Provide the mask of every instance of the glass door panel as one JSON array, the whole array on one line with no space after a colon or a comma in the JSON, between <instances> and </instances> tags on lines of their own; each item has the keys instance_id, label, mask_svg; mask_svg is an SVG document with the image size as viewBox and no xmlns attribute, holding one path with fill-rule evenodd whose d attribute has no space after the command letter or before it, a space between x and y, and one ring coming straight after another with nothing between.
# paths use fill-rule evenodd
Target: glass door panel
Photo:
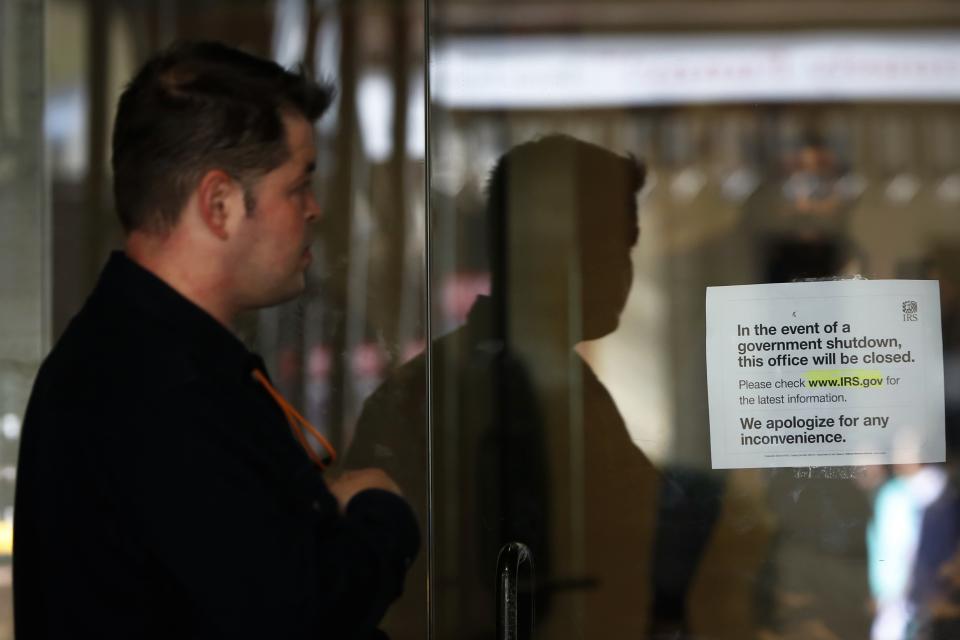
<instances>
[{"instance_id":1,"label":"glass door panel","mask_svg":"<svg viewBox=\"0 0 960 640\"><path fill-rule=\"evenodd\" d=\"M43 44L44 7L40 1L0 2L0 174L0 328L0 497L0 640L11 640L13 636L12 553L16 462L22 422L32 382L50 342L50 226L44 153L42 116L44 55Z\"/></svg>"},{"instance_id":2,"label":"glass door panel","mask_svg":"<svg viewBox=\"0 0 960 640\"><path fill-rule=\"evenodd\" d=\"M826 5L784 2L764 7L742 2L520 2L501 3L430 0L429 5L429 217L432 620L436 638L494 638L497 615L497 557L504 545L520 541L532 552L534 580L519 579L519 590L535 599L535 638L905 638L909 627L950 638L945 603L956 595L942 572L956 549L953 509L951 363L958 353L952 325L960 204L955 189L960 162L955 142L960 134L958 15L923 2L923 15L864 0L857 11L836 13ZM947 398L947 464L712 469L705 358L705 287L855 276L941 280Z\"/></svg>"}]
</instances>

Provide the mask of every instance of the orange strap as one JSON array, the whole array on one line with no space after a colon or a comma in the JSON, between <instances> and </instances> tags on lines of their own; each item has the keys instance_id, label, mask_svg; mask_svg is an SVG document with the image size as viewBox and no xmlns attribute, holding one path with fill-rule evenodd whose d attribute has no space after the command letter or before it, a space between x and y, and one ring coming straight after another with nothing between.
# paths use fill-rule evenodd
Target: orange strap
<instances>
[{"instance_id":1,"label":"orange strap","mask_svg":"<svg viewBox=\"0 0 960 640\"><path fill-rule=\"evenodd\" d=\"M329 455L329 459L331 463L336 461L337 455L333 446L317 429L289 404L286 400L270 383L266 376L258 369L254 369L251 374L265 389L277 403L283 411L292 430L310 458L321 470L327 468L327 463L310 444L303 430L308 431L323 447Z\"/></svg>"}]
</instances>

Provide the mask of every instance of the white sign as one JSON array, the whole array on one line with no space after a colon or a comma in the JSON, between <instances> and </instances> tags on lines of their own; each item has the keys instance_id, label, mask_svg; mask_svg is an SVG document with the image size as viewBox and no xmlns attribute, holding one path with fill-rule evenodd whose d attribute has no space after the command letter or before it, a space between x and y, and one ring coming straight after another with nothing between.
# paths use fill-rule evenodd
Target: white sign
<instances>
[{"instance_id":1,"label":"white sign","mask_svg":"<svg viewBox=\"0 0 960 640\"><path fill-rule=\"evenodd\" d=\"M673 104L848 100L956 101L960 96L960 32L953 30L906 31L686 34L667 34L620 36L456 36L437 40L431 55L431 99L447 108L559 108Z\"/></svg>"},{"instance_id":2,"label":"white sign","mask_svg":"<svg viewBox=\"0 0 960 640\"><path fill-rule=\"evenodd\" d=\"M712 468L791 467L943 462L945 458L943 368L939 292L938 281L882 280L833 281L706 288L706 341Z\"/></svg>"}]
</instances>

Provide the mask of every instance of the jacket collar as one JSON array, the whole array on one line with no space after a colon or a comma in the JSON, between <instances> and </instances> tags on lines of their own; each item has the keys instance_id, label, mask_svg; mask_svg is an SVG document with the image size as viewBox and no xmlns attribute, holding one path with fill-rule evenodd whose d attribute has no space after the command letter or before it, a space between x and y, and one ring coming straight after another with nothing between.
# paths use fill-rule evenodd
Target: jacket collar
<instances>
[{"instance_id":1,"label":"jacket collar","mask_svg":"<svg viewBox=\"0 0 960 640\"><path fill-rule=\"evenodd\" d=\"M136 263L121 251L111 253L90 301L101 300L108 305L125 303L134 313L135 321L147 321L157 323L170 331L176 341L194 355L203 364L245 373L256 367L265 370L262 359L249 351L235 335L212 316L178 292L156 275Z\"/></svg>"}]
</instances>

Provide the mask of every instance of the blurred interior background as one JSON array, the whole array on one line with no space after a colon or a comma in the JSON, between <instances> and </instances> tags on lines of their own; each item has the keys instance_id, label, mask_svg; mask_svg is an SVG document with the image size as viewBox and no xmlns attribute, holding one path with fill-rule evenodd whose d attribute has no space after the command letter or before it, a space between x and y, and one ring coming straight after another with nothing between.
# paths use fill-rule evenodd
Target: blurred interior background
<instances>
[{"instance_id":1,"label":"blurred interior background","mask_svg":"<svg viewBox=\"0 0 960 640\"><path fill-rule=\"evenodd\" d=\"M617 333L577 348L611 394L633 440L657 466L686 478L710 472L703 334L705 286L788 280L798 275L938 278L942 283L949 447L952 411L959 404L960 155L960 4L946 0L595 0L46 0L0 0L0 628L0 640L12 638L10 560L17 437L33 377L43 357L82 304L107 256L123 241L111 204L109 137L115 102L126 81L153 52L177 39L217 39L336 80L339 93L333 109L318 125L319 171L316 187L325 208L306 297L243 319L242 337L263 355L281 391L343 449L349 449L364 401L393 371L425 350L428 342L461 326L478 295L490 292L483 191L497 157L518 143L558 131L643 160L649 175L639 200L641 238L633 253L634 285ZM906 601L910 574L880 575L872 564L892 525L875 507L923 469L842 469L820 489L849 514L867 505L853 527L858 543L839 550L841 582L853 574L863 578L863 600L815 632L808 619L775 625L750 612L725 615L701 604L712 597L738 611L740 588L724 571L701 571L681 595L684 637L853 638L882 618L882 603ZM790 538L790 519L765 492L778 479L746 469L707 484L716 494L716 511L765 523L766 540ZM425 637L427 584L414 583L405 595L424 614L393 622L397 637ZM466 637L455 618L434 619L438 637ZM832 558L798 553L781 561L780 575L789 575L798 562ZM895 616L874 638L902 638L905 623ZM455 530L439 528L436 552L459 544ZM923 520L918 498L908 502L916 545ZM558 620L542 637L599 637L568 630ZM565 459L557 473L572 486L583 471ZM438 465L435 483L455 483L454 466ZM950 472L944 467L931 482L942 491ZM408 427L426 435L427 423Z\"/></svg>"}]
</instances>

